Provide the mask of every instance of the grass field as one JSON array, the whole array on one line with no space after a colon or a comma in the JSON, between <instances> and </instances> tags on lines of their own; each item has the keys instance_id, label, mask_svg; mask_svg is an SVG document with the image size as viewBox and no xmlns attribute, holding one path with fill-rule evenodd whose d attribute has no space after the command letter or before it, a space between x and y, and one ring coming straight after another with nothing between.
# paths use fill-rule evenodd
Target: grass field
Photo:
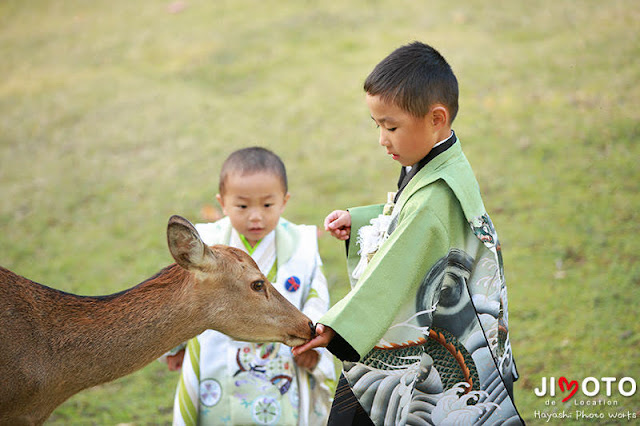
<instances>
[{"instance_id":1,"label":"grass field","mask_svg":"<svg viewBox=\"0 0 640 426\"><path fill-rule=\"evenodd\" d=\"M183 2L2 0L0 10L0 264L35 281L67 291L90 295L113 293L141 282L172 261L166 247L165 224L172 213L200 222L202 206L214 203L219 166L227 154L240 147L263 144L280 154L287 165L292 196L285 217L295 222L319 225L331 209L381 202L396 180L399 166L385 157L364 101L362 82L374 65L394 48L416 39L432 44L449 60L461 84L461 109L454 127L476 172L488 210L501 237L509 292L511 338L521 377L515 389L518 408L529 424L628 424L632 421L608 419L610 415L640 416L640 392L625 398L615 385L610 397L603 390L591 399L580 392L564 405L559 397L538 397L534 392L544 378L630 377L640 383L640 170L638 166L640 134L640 6L636 0L590 1L513 0L497 6L480 0L415 2L405 1L281 2L188 0ZM178 375L154 362L137 373L74 396L53 413L47 424L170 424L173 394ZM319 242L334 302L348 291L341 244L325 235ZM573 418L547 422L540 414L572 413ZM604 415L605 419L575 419L577 411ZM618 405L574 405L596 400Z\"/></svg>"}]
</instances>

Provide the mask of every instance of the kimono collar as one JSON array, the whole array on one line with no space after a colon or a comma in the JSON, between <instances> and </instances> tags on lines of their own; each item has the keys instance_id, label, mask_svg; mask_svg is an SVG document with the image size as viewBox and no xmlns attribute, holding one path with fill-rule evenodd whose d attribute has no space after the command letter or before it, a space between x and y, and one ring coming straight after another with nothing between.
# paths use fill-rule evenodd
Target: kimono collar
<instances>
[{"instance_id":1,"label":"kimono collar","mask_svg":"<svg viewBox=\"0 0 640 426\"><path fill-rule=\"evenodd\" d=\"M401 197L399 197L393 210L394 214L401 211L405 203L415 192L437 180L444 180L455 194L460 203L468 222L486 213L480 193L478 182L468 161L462 150L460 143L454 143L448 150L435 158L411 179L406 186Z\"/></svg>"},{"instance_id":2,"label":"kimono collar","mask_svg":"<svg viewBox=\"0 0 640 426\"><path fill-rule=\"evenodd\" d=\"M406 167L402 167L398 183L398 189L393 202L397 202L401 193L409 182L423 167L437 156L447 150L455 143L457 139L453 130L452 129L451 135L446 139L435 144L426 156L413 166L412 166L408 172Z\"/></svg>"},{"instance_id":3,"label":"kimono collar","mask_svg":"<svg viewBox=\"0 0 640 426\"><path fill-rule=\"evenodd\" d=\"M295 251L298 240L298 232L295 225L285 219L281 218L275 230L277 257L278 268L287 263Z\"/></svg>"},{"instance_id":4,"label":"kimono collar","mask_svg":"<svg viewBox=\"0 0 640 426\"><path fill-rule=\"evenodd\" d=\"M238 248L248 253L254 260L263 274L268 277L270 276L277 257L275 235L275 231L272 231L264 237L252 248L244 236L232 228L229 243L230 246Z\"/></svg>"}]
</instances>

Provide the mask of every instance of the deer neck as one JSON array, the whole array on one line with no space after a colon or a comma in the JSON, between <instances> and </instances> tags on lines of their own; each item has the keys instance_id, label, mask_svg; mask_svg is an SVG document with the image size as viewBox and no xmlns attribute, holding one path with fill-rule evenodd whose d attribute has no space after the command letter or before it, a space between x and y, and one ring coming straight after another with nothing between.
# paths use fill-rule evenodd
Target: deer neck
<instances>
[{"instance_id":1,"label":"deer neck","mask_svg":"<svg viewBox=\"0 0 640 426\"><path fill-rule=\"evenodd\" d=\"M153 277L128 290L108 296L96 297L74 297L70 300L62 302L64 314L58 324L60 332L54 338L60 354L74 358L70 370L61 372L64 377L78 380L83 389L129 374L147 364L180 343L206 329L203 319L199 317L199 310L195 296L193 275L176 265L172 265ZM76 305L70 310L69 305Z\"/></svg>"}]
</instances>

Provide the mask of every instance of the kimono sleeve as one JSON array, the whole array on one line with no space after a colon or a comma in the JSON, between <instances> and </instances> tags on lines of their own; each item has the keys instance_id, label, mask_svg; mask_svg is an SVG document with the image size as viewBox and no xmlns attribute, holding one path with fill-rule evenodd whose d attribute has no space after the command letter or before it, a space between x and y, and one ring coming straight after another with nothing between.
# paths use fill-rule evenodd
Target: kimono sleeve
<instances>
[{"instance_id":1,"label":"kimono sleeve","mask_svg":"<svg viewBox=\"0 0 640 426\"><path fill-rule=\"evenodd\" d=\"M382 213L384 206L383 204L376 204L374 205L362 206L350 208L348 209L351 219L351 234L346 243L347 269L349 273L349 279L352 289L356 283L352 276L352 272L356 267L360 259L359 254L359 248L357 242L357 237L358 231L361 227L369 225L371 219L375 218Z\"/></svg>"},{"instance_id":2,"label":"kimono sleeve","mask_svg":"<svg viewBox=\"0 0 640 426\"><path fill-rule=\"evenodd\" d=\"M188 342L187 348L178 385L174 399L173 418L173 425L181 426L196 425L198 421L200 390L200 343L197 336Z\"/></svg>"},{"instance_id":3,"label":"kimono sleeve","mask_svg":"<svg viewBox=\"0 0 640 426\"><path fill-rule=\"evenodd\" d=\"M316 322L320 317L326 313L330 305L330 298L328 288L327 281L322 271L322 263L319 255L317 253L315 266L311 282L311 286L301 311L311 319ZM317 348L320 355L318 364L312 374L319 383L325 383L329 380L329 386L333 388L335 385L335 371L333 362L333 358L329 352L323 348Z\"/></svg>"},{"instance_id":4,"label":"kimono sleeve","mask_svg":"<svg viewBox=\"0 0 640 426\"><path fill-rule=\"evenodd\" d=\"M441 208L443 200L438 196L443 191L434 191L428 186L416 192L404 205L399 215L396 227L388 238L373 257L353 289L318 321L331 327L357 351L361 358L374 347L389 328L401 307L413 301L419 285L428 270L447 250L449 246L448 230L446 225L448 212L446 208Z\"/></svg>"}]
</instances>

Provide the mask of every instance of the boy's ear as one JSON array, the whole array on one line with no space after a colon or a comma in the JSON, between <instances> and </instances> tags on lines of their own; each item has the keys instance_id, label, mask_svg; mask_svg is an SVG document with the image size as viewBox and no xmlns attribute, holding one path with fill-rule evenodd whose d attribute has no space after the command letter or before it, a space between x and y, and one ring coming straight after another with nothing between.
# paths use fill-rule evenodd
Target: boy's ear
<instances>
[{"instance_id":1,"label":"boy's ear","mask_svg":"<svg viewBox=\"0 0 640 426\"><path fill-rule=\"evenodd\" d=\"M432 107L431 113L431 118L433 126L437 128L441 128L448 125L449 121L449 113L445 106L441 104L437 104Z\"/></svg>"},{"instance_id":2,"label":"boy's ear","mask_svg":"<svg viewBox=\"0 0 640 426\"><path fill-rule=\"evenodd\" d=\"M218 193L217 195L216 193L216 199L220 205L222 209L224 215L227 215L226 209L225 209L223 197Z\"/></svg>"},{"instance_id":3,"label":"boy's ear","mask_svg":"<svg viewBox=\"0 0 640 426\"><path fill-rule=\"evenodd\" d=\"M290 193L288 191L284 196L283 203L281 207L280 213L282 214L283 213L287 203L290 197Z\"/></svg>"}]
</instances>

